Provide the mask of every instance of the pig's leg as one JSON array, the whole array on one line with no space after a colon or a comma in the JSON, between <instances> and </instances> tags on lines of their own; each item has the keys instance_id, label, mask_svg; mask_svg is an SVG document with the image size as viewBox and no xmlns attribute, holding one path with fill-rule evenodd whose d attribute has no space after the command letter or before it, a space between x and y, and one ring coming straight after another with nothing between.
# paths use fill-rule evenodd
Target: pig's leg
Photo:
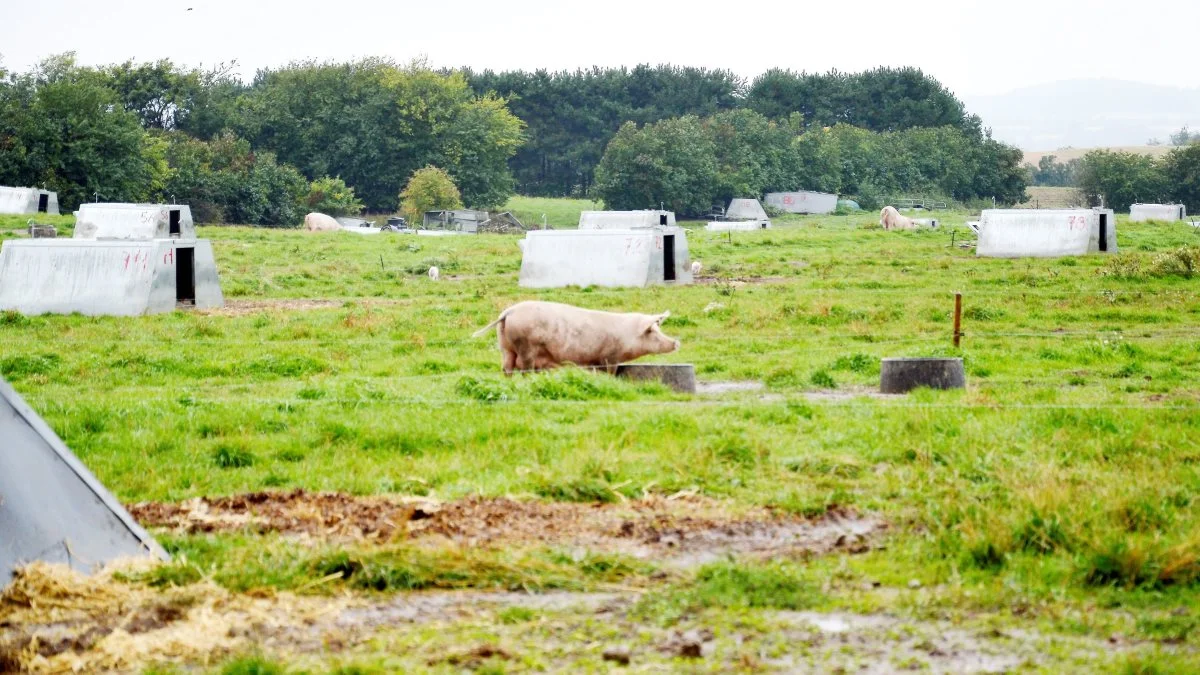
<instances>
[{"instance_id":1,"label":"pig's leg","mask_svg":"<svg viewBox=\"0 0 1200 675\"><path fill-rule=\"evenodd\" d=\"M517 366L519 371L534 371L538 370L538 348L527 343L518 346L517 359Z\"/></svg>"},{"instance_id":2,"label":"pig's leg","mask_svg":"<svg viewBox=\"0 0 1200 675\"><path fill-rule=\"evenodd\" d=\"M549 352L543 349L538 354L535 360L534 367L535 370L547 370L555 368L560 365Z\"/></svg>"},{"instance_id":3,"label":"pig's leg","mask_svg":"<svg viewBox=\"0 0 1200 675\"><path fill-rule=\"evenodd\" d=\"M510 349L505 348L503 351L503 362L502 366L505 375L511 377L518 364L518 356L516 352Z\"/></svg>"}]
</instances>

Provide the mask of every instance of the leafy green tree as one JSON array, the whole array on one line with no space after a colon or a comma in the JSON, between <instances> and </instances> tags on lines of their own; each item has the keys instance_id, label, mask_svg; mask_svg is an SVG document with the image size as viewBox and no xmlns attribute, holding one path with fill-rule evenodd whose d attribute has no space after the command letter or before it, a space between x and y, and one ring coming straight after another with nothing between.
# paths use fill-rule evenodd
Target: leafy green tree
<instances>
[{"instance_id":1,"label":"leafy green tree","mask_svg":"<svg viewBox=\"0 0 1200 675\"><path fill-rule=\"evenodd\" d=\"M100 73L106 85L115 92L127 110L137 115L144 128L170 130L176 128L178 122L190 112L190 98L200 86L199 79L195 73L183 73L176 69L168 59L155 62L139 64L129 61L103 69Z\"/></svg>"},{"instance_id":2,"label":"leafy green tree","mask_svg":"<svg viewBox=\"0 0 1200 675\"><path fill-rule=\"evenodd\" d=\"M414 172L399 196L403 212L410 223L421 223L425 211L456 209L464 207L460 192L449 174L443 169L433 166L428 166Z\"/></svg>"},{"instance_id":3,"label":"leafy green tree","mask_svg":"<svg viewBox=\"0 0 1200 675\"><path fill-rule=\"evenodd\" d=\"M1056 155L1045 155L1040 158L1037 166L1026 164L1025 166L1030 174L1030 180L1033 185L1039 186L1062 187L1074 186L1077 182L1081 160L1073 159L1065 163L1058 162Z\"/></svg>"},{"instance_id":4,"label":"leafy green tree","mask_svg":"<svg viewBox=\"0 0 1200 675\"><path fill-rule=\"evenodd\" d=\"M1194 134L1190 133L1189 128L1185 125L1177 132L1169 136L1172 145L1177 146L1185 146L1200 139L1200 134Z\"/></svg>"},{"instance_id":5,"label":"leafy green tree","mask_svg":"<svg viewBox=\"0 0 1200 675\"><path fill-rule=\"evenodd\" d=\"M595 193L611 209L639 209L663 207L682 215L696 215L709 211L717 194L717 167L716 146L701 120L693 115L648 124L640 129L632 122L625 124L611 141L596 171Z\"/></svg>"},{"instance_id":6,"label":"leafy green tree","mask_svg":"<svg viewBox=\"0 0 1200 675\"><path fill-rule=\"evenodd\" d=\"M364 205L356 197L353 188L349 187L339 178L323 177L311 182L308 193L304 200L304 206L311 212L317 212L333 216L339 216L356 215L362 211Z\"/></svg>"},{"instance_id":7,"label":"leafy green tree","mask_svg":"<svg viewBox=\"0 0 1200 675\"><path fill-rule=\"evenodd\" d=\"M1200 144L1192 144L1185 147L1174 149L1162 159L1161 168L1165 184L1169 186L1166 192L1173 201L1184 204L1190 213L1200 213Z\"/></svg>"},{"instance_id":8,"label":"leafy green tree","mask_svg":"<svg viewBox=\"0 0 1200 675\"><path fill-rule=\"evenodd\" d=\"M1125 152L1115 152L1104 150L1097 150L1087 153L1082 159L1077 185L1085 194L1102 196L1105 205L1119 211L1128 211L1131 204L1141 202L1153 202L1164 198L1168 192L1165 176L1155 159L1151 156Z\"/></svg>"},{"instance_id":9,"label":"leafy green tree","mask_svg":"<svg viewBox=\"0 0 1200 675\"><path fill-rule=\"evenodd\" d=\"M835 70L825 74L811 74L772 69L756 78L747 91L745 105L772 119L784 119L792 113L800 113L807 122L814 126L845 124L880 132L922 127L954 126L970 131L979 128L979 120L967 115L963 104L935 79L914 68L879 68L854 74L841 73Z\"/></svg>"},{"instance_id":10,"label":"leafy green tree","mask_svg":"<svg viewBox=\"0 0 1200 675\"><path fill-rule=\"evenodd\" d=\"M737 109L718 113L705 121L705 126L713 141L716 153L717 173L714 198L723 203L737 197L756 197L767 191L794 189L798 171L790 150L791 141L799 133L801 120L796 116L781 123L774 122L751 110Z\"/></svg>"},{"instance_id":11,"label":"leafy green tree","mask_svg":"<svg viewBox=\"0 0 1200 675\"><path fill-rule=\"evenodd\" d=\"M489 95L462 103L440 134L438 154L447 165L466 202L477 208L493 208L503 205L514 192L514 181L507 162L523 141L522 122L507 111L505 100Z\"/></svg>"},{"instance_id":12,"label":"leafy green tree","mask_svg":"<svg viewBox=\"0 0 1200 675\"><path fill-rule=\"evenodd\" d=\"M304 199L309 193L309 182L292 167L278 164L270 152L252 152L249 143L228 132L209 142L200 141L181 133L166 134L171 175L164 188L164 197L191 205L194 217L205 223L230 223L276 227L292 227L298 225L303 216Z\"/></svg>"},{"instance_id":13,"label":"leafy green tree","mask_svg":"<svg viewBox=\"0 0 1200 675\"><path fill-rule=\"evenodd\" d=\"M166 179L165 148L145 134L136 115L125 110L114 91L105 86L104 78L92 69L76 67L72 53L45 59L33 72L9 78L0 88L0 153L0 179L18 185L43 185L57 192L63 209L72 209L96 196L109 201L145 201L158 191Z\"/></svg>"},{"instance_id":14,"label":"leafy green tree","mask_svg":"<svg viewBox=\"0 0 1200 675\"><path fill-rule=\"evenodd\" d=\"M509 100L509 108L528 125L527 142L510 161L516 181L516 188L523 194L546 196L585 196L592 188L595 170L610 140L624 123L631 121L641 125L684 115L708 116L737 107L745 83L730 71L670 66L640 65L634 68L595 68L551 73L547 71L497 73L464 71L475 93L482 95L493 91Z\"/></svg>"},{"instance_id":15,"label":"leafy green tree","mask_svg":"<svg viewBox=\"0 0 1200 675\"><path fill-rule=\"evenodd\" d=\"M340 64L296 63L280 70L261 71L250 89L239 98L236 130L256 147L274 151L282 161L295 165L308 176L340 175L371 210L390 210L396 208L397 191L407 177L423 165L437 164L462 181L463 198L474 206L505 202L512 188L507 161L520 143L520 121L512 116L501 99L475 97L462 74L439 74L418 63L402 68L384 59L370 59Z\"/></svg>"}]
</instances>

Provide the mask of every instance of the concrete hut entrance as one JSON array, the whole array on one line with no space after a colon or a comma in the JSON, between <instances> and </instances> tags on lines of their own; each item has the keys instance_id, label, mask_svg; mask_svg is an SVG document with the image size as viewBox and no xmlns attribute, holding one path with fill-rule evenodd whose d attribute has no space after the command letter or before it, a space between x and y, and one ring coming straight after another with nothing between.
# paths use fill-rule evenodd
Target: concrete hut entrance
<instances>
[{"instance_id":1,"label":"concrete hut entrance","mask_svg":"<svg viewBox=\"0 0 1200 675\"><path fill-rule=\"evenodd\" d=\"M1099 250L1102 252L1108 252L1108 213L1099 213Z\"/></svg>"},{"instance_id":2,"label":"concrete hut entrance","mask_svg":"<svg viewBox=\"0 0 1200 675\"><path fill-rule=\"evenodd\" d=\"M663 257L664 281L676 281L675 253L675 235L663 235Z\"/></svg>"},{"instance_id":3,"label":"concrete hut entrance","mask_svg":"<svg viewBox=\"0 0 1200 675\"><path fill-rule=\"evenodd\" d=\"M190 247L179 247L174 251L177 257L176 266L176 302L182 304L195 305L195 249Z\"/></svg>"},{"instance_id":4,"label":"concrete hut entrance","mask_svg":"<svg viewBox=\"0 0 1200 675\"><path fill-rule=\"evenodd\" d=\"M49 201L49 194L40 194L38 204L38 213L45 213L48 211Z\"/></svg>"}]
</instances>

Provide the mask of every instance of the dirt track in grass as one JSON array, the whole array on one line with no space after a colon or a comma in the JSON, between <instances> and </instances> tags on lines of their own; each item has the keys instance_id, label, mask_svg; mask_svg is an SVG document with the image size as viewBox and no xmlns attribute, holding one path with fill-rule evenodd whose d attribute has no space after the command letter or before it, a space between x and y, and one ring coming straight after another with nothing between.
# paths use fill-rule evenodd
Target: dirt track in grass
<instances>
[{"instance_id":1,"label":"dirt track in grass","mask_svg":"<svg viewBox=\"0 0 1200 675\"><path fill-rule=\"evenodd\" d=\"M338 493L317 493L297 490L286 492L261 492L218 498L197 498L178 503L149 502L129 505L130 512L144 525L188 534L239 531L280 534L336 541L387 542L401 539L493 547L529 545L573 546L661 561L674 566L693 566L732 555L774 557L864 551L874 546L887 526L880 518L840 509L809 519L761 508L734 510L718 501L692 496L641 499L609 504L587 504L479 497L444 503L422 498L361 497Z\"/></svg>"}]
</instances>

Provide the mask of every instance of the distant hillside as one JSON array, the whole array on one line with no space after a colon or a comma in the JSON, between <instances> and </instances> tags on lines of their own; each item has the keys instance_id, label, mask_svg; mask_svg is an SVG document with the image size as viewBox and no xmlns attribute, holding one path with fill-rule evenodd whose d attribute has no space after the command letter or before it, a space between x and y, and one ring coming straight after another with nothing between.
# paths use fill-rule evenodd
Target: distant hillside
<instances>
[{"instance_id":1,"label":"distant hillside","mask_svg":"<svg viewBox=\"0 0 1200 675\"><path fill-rule=\"evenodd\" d=\"M1002 95L963 97L968 110L980 116L996 138L1025 149L1070 147L1085 148L1141 145L1153 137L1169 144L1169 135L1185 125L1200 131L1200 89L1189 89L1115 80L1090 80L1072 80L1023 88Z\"/></svg>"},{"instance_id":2,"label":"distant hillside","mask_svg":"<svg viewBox=\"0 0 1200 675\"><path fill-rule=\"evenodd\" d=\"M1102 149L1111 151L1128 152L1156 156L1161 156L1172 150L1174 146L1166 145L1151 146L1143 145L1131 145L1127 146L1117 146L1098 148L1069 148L1058 150L1024 151L1024 163L1037 165L1043 155L1055 155L1056 161L1065 163L1073 159L1081 158L1087 153L1096 149Z\"/></svg>"}]
</instances>

